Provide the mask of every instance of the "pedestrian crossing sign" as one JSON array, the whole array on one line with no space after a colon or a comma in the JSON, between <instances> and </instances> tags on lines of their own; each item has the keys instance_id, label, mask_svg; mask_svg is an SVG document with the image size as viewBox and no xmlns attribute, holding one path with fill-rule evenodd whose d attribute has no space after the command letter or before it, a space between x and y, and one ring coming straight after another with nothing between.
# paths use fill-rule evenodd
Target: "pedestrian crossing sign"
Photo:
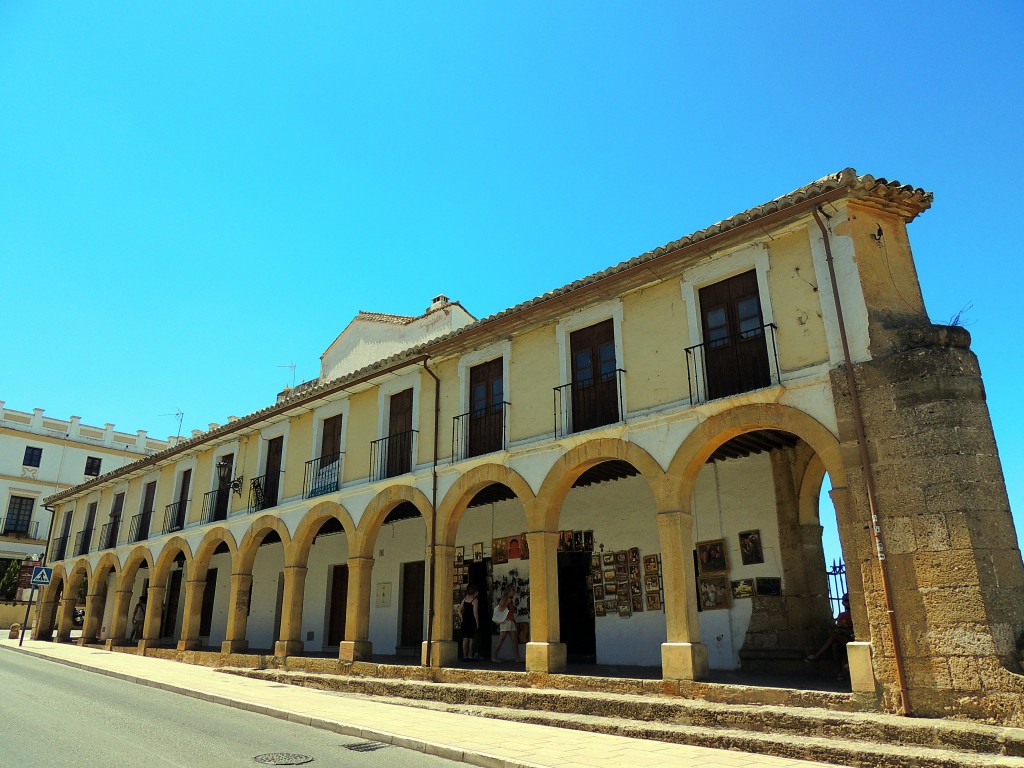
<instances>
[{"instance_id":1,"label":"pedestrian crossing sign","mask_svg":"<svg viewBox=\"0 0 1024 768\"><path fill-rule=\"evenodd\" d=\"M53 568L42 566L35 566L32 573L31 582L32 586L37 587L41 587L50 585L52 578Z\"/></svg>"}]
</instances>

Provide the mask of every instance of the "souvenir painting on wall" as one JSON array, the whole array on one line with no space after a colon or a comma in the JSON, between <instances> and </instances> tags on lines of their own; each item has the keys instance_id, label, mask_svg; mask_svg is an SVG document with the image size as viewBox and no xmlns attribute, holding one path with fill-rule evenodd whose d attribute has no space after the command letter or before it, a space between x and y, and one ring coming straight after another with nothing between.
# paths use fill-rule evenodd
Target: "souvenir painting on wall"
<instances>
[{"instance_id":1,"label":"souvenir painting on wall","mask_svg":"<svg viewBox=\"0 0 1024 768\"><path fill-rule=\"evenodd\" d=\"M583 543L584 551L593 552L594 548L594 534L592 530L588 530L583 532Z\"/></svg>"},{"instance_id":2,"label":"souvenir painting on wall","mask_svg":"<svg viewBox=\"0 0 1024 768\"><path fill-rule=\"evenodd\" d=\"M509 536L506 541L506 547L507 557L509 561L521 558L521 553L522 549L521 544L521 540L519 536Z\"/></svg>"},{"instance_id":3,"label":"souvenir painting on wall","mask_svg":"<svg viewBox=\"0 0 1024 768\"><path fill-rule=\"evenodd\" d=\"M616 565L626 565L628 562L628 555L627 551L623 550L624 551L618 551L614 553L615 557L615 561Z\"/></svg>"},{"instance_id":4,"label":"souvenir painting on wall","mask_svg":"<svg viewBox=\"0 0 1024 768\"><path fill-rule=\"evenodd\" d=\"M639 582L641 576L640 565L631 563L629 566L629 577L631 581L635 581Z\"/></svg>"},{"instance_id":5,"label":"souvenir painting on wall","mask_svg":"<svg viewBox=\"0 0 1024 768\"><path fill-rule=\"evenodd\" d=\"M735 580L731 582L732 593L733 599L751 598L754 594L754 579L746 578L748 579Z\"/></svg>"},{"instance_id":6,"label":"souvenir painting on wall","mask_svg":"<svg viewBox=\"0 0 1024 768\"><path fill-rule=\"evenodd\" d=\"M492 562L496 564L508 563L508 556L506 546L506 540L503 538L492 539Z\"/></svg>"},{"instance_id":7,"label":"souvenir painting on wall","mask_svg":"<svg viewBox=\"0 0 1024 768\"><path fill-rule=\"evenodd\" d=\"M613 552L603 553L603 564L607 566L608 565L615 565L615 555Z\"/></svg>"},{"instance_id":8,"label":"souvenir painting on wall","mask_svg":"<svg viewBox=\"0 0 1024 768\"><path fill-rule=\"evenodd\" d=\"M645 574L653 574L657 575L659 572L659 564L657 555L649 555L643 557L644 569Z\"/></svg>"},{"instance_id":9,"label":"souvenir painting on wall","mask_svg":"<svg viewBox=\"0 0 1024 768\"><path fill-rule=\"evenodd\" d=\"M573 532L570 530L560 531L560 541L558 551L563 552L569 552L573 551Z\"/></svg>"},{"instance_id":10,"label":"souvenir painting on wall","mask_svg":"<svg viewBox=\"0 0 1024 768\"><path fill-rule=\"evenodd\" d=\"M483 561L483 542L479 542L472 545L473 559L475 562L479 562Z\"/></svg>"},{"instance_id":11,"label":"souvenir painting on wall","mask_svg":"<svg viewBox=\"0 0 1024 768\"><path fill-rule=\"evenodd\" d=\"M525 532L520 535L520 560L528 560L530 557L529 540L527 535Z\"/></svg>"},{"instance_id":12,"label":"souvenir painting on wall","mask_svg":"<svg viewBox=\"0 0 1024 768\"><path fill-rule=\"evenodd\" d=\"M742 564L747 565L764 563L764 557L759 529L739 533L739 540Z\"/></svg>"},{"instance_id":13,"label":"souvenir painting on wall","mask_svg":"<svg viewBox=\"0 0 1024 768\"><path fill-rule=\"evenodd\" d=\"M660 578L655 574L647 574L644 578L644 588L645 592L653 592L660 591Z\"/></svg>"},{"instance_id":14,"label":"souvenir painting on wall","mask_svg":"<svg viewBox=\"0 0 1024 768\"><path fill-rule=\"evenodd\" d=\"M457 546L455 549L455 561L456 565L460 565L464 562L465 546Z\"/></svg>"},{"instance_id":15,"label":"souvenir painting on wall","mask_svg":"<svg viewBox=\"0 0 1024 768\"><path fill-rule=\"evenodd\" d=\"M594 597L595 601L603 601L605 598L605 590L603 585L596 585L593 587Z\"/></svg>"},{"instance_id":16,"label":"souvenir painting on wall","mask_svg":"<svg viewBox=\"0 0 1024 768\"><path fill-rule=\"evenodd\" d=\"M603 573L600 567L591 570L591 576L593 583L597 584L603 582Z\"/></svg>"},{"instance_id":17,"label":"souvenir painting on wall","mask_svg":"<svg viewBox=\"0 0 1024 768\"><path fill-rule=\"evenodd\" d=\"M723 539L697 542L697 548L699 571L700 575L727 572L727 564L725 543Z\"/></svg>"},{"instance_id":18,"label":"souvenir painting on wall","mask_svg":"<svg viewBox=\"0 0 1024 768\"><path fill-rule=\"evenodd\" d=\"M585 551L584 546L583 531L572 531L572 551L579 552Z\"/></svg>"},{"instance_id":19,"label":"souvenir painting on wall","mask_svg":"<svg viewBox=\"0 0 1024 768\"><path fill-rule=\"evenodd\" d=\"M628 599L620 600L617 604L617 609L618 615L622 618L629 618L632 614L631 603Z\"/></svg>"},{"instance_id":20,"label":"souvenir painting on wall","mask_svg":"<svg viewBox=\"0 0 1024 768\"><path fill-rule=\"evenodd\" d=\"M662 609L661 602L661 597L659 592L649 592L645 594L646 608L649 611L657 611Z\"/></svg>"},{"instance_id":21,"label":"souvenir painting on wall","mask_svg":"<svg viewBox=\"0 0 1024 768\"><path fill-rule=\"evenodd\" d=\"M594 552L591 556L591 569L601 569L601 556Z\"/></svg>"},{"instance_id":22,"label":"souvenir painting on wall","mask_svg":"<svg viewBox=\"0 0 1024 768\"><path fill-rule=\"evenodd\" d=\"M628 572L627 565L623 564L617 563L615 567L615 572L617 576L617 579L622 580L628 578Z\"/></svg>"},{"instance_id":23,"label":"souvenir painting on wall","mask_svg":"<svg viewBox=\"0 0 1024 768\"><path fill-rule=\"evenodd\" d=\"M616 582L612 580L605 583L604 587L606 595L613 595L617 594L618 590L618 586Z\"/></svg>"},{"instance_id":24,"label":"souvenir painting on wall","mask_svg":"<svg viewBox=\"0 0 1024 768\"><path fill-rule=\"evenodd\" d=\"M616 571L614 567L610 568L605 568L604 573L604 582L615 582L617 579Z\"/></svg>"},{"instance_id":25,"label":"souvenir painting on wall","mask_svg":"<svg viewBox=\"0 0 1024 768\"><path fill-rule=\"evenodd\" d=\"M731 603L731 594L729 581L726 575L717 575L715 576L703 576L698 579L698 588L702 610L714 610L730 608Z\"/></svg>"},{"instance_id":26,"label":"souvenir painting on wall","mask_svg":"<svg viewBox=\"0 0 1024 768\"><path fill-rule=\"evenodd\" d=\"M643 597L639 594L631 596L631 608L633 613L643 612L644 608Z\"/></svg>"},{"instance_id":27,"label":"souvenir painting on wall","mask_svg":"<svg viewBox=\"0 0 1024 768\"><path fill-rule=\"evenodd\" d=\"M762 596L779 596L782 594L781 589L781 578L777 577L757 577L755 581L755 590L757 595Z\"/></svg>"},{"instance_id":28,"label":"souvenir painting on wall","mask_svg":"<svg viewBox=\"0 0 1024 768\"><path fill-rule=\"evenodd\" d=\"M604 601L595 602L595 615L599 617L607 616L606 605Z\"/></svg>"},{"instance_id":29,"label":"souvenir painting on wall","mask_svg":"<svg viewBox=\"0 0 1024 768\"><path fill-rule=\"evenodd\" d=\"M639 564L640 560L640 549L635 547L628 550L628 559L629 563L634 564Z\"/></svg>"}]
</instances>

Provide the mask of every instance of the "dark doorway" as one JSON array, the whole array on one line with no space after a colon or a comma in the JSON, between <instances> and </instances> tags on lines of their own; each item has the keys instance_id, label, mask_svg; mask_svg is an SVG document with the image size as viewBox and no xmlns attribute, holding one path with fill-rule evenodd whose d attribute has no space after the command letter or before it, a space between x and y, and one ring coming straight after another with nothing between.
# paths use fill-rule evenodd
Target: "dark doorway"
<instances>
[{"instance_id":1,"label":"dark doorway","mask_svg":"<svg viewBox=\"0 0 1024 768\"><path fill-rule=\"evenodd\" d=\"M267 458L265 466L265 472L264 495L262 509L276 506L278 498L283 449L283 437L279 436L268 441L267 448Z\"/></svg>"},{"instance_id":2,"label":"dark doorway","mask_svg":"<svg viewBox=\"0 0 1024 768\"><path fill-rule=\"evenodd\" d=\"M756 271L751 271L701 289L699 294L704 342L706 389L710 400L770 385L770 369L756 275Z\"/></svg>"},{"instance_id":3,"label":"dark doorway","mask_svg":"<svg viewBox=\"0 0 1024 768\"><path fill-rule=\"evenodd\" d=\"M413 389L407 389L391 397L389 408L389 429L387 449L387 460L384 477L393 477L409 472L411 467L412 443L412 423Z\"/></svg>"},{"instance_id":4,"label":"dark doorway","mask_svg":"<svg viewBox=\"0 0 1024 768\"><path fill-rule=\"evenodd\" d=\"M163 615L161 636L174 639L176 631L176 622L183 571L175 570L170 572L166 594L165 610Z\"/></svg>"},{"instance_id":5,"label":"dark doorway","mask_svg":"<svg viewBox=\"0 0 1024 768\"><path fill-rule=\"evenodd\" d=\"M503 447L503 380L502 376L503 362L501 357L486 363L472 367L470 371L470 411L467 456L475 456L499 450Z\"/></svg>"},{"instance_id":6,"label":"dark doorway","mask_svg":"<svg viewBox=\"0 0 1024 768\"><path fill-rule=\"evenodd\" d=\"M425 582L425 561L416 561L402 564L402 584L401 609L400 648L417 652L423 639L424 588Z\"/></svg>"},{"instance_id":7,"label":"dark doorway","mask_svg":"<svg viewBox=\"0 0 1024 768\"><path fill-rule=\"evenodd\" d=\"M199 633L200 637L209 637L211 630L212 621L217 582L217 568L210 568L207 572L206 581L204 587L200 617L200 628Z\"/></svg>"},{"instance_id":8,"label":"dark doorway","mask_svg":"<svg viewBox=\"0 0 1024 768\"><path fill-rule=\"evenodd\" d=\"M595 620L593 609L593 595L586 582L590 573L591 554L587 552L561 552L557 554L558 566L559 619L560 627L560 640L566 645L568 661L580 663L596 663L596 643Z\"/></svg>"},{"instance_id":9,"label":"dark doorway","mask_svg":"<svg viewBox=\"0 0 1024 768\"><path fill-rule=\"evenodd\" d=\"M348 565L330 565L328 607L328 620L327 641L326 646L339 646L344 637L346 621L348 586Z\"/></svg>"},{"instance_id":10,"label":"dark doorway","mask_svg":"<svg viewBox=\"0 0 1024 768\"><path fill-rule=\"evenodd\" d=\"M570 335L572 386L572 432L578 432L619 421L613 321L611 319L574 332Z\"/></svg>"}]
</instances>

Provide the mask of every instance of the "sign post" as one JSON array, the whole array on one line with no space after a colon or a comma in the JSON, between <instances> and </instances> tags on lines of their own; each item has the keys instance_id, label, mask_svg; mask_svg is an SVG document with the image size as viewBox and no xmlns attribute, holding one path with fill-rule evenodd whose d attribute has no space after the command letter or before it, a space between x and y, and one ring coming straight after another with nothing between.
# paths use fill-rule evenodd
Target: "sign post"
<instances>
[{"instance_id":1,"label":"sign post","mask_svg":"<svg viewBox=\"0 0 1024 768\"><path fill-rule=\"evenodd\" d=\"M33 601L35 596L37 587L48 586L52 580L53 568L36 565L31 565L31 577L29 581L31 588L24 621L19 637L19 647L23 645L24 636L27 629L28 622ZM27 570L27 566L23 565L21 570Z\"/></svg>"}]
</instances>

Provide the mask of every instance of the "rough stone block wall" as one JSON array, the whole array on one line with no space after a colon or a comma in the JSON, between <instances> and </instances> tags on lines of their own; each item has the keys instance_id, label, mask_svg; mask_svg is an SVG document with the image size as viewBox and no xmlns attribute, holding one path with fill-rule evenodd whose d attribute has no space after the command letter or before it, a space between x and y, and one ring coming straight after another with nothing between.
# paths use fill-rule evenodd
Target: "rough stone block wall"
<instances>
[{"instance_id":1,"label":"rough stone block wall","mask_svg":"<svg viewBox=\"0 0 1024 768\"><path fill-rule=\"evenodd\" d=\"M1024 724L1024 684L1015 644L1024 632L1024 572L977 360L969 348L969 335L963 329L931 326L902 331L902 344L888 356L854 366L870 457L873 466L878 513L886 547L886 560L912 712L919 714L958 714ZM891 638L883 597L880 569L872 548L859 545L858 552L867 615L860 620L869 624L876 674L891 705L895 678ZM845 370L833 370L832 381L850 490L849 523L862 543L870 537L870 516Z\"/></svg>"}]
</instances>

